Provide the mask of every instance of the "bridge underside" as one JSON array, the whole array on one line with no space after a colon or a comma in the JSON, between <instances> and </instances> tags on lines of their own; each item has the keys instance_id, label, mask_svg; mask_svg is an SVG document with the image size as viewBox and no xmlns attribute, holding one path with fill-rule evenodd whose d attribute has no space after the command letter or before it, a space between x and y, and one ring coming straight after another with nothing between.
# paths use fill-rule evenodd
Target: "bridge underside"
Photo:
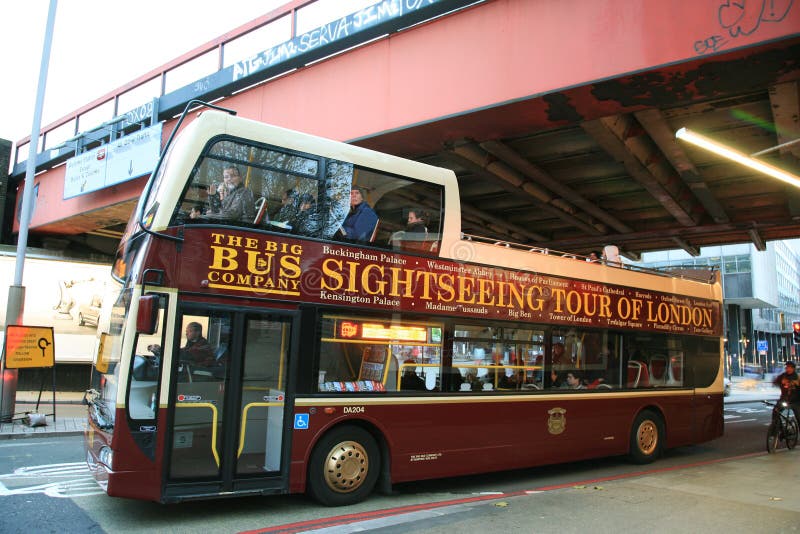
<instances>
[{"instance_id":1,"label":"bridge underside","mask_svg":"<svg viewBox=\"0 0 800 534\"><path fill-rule=\"evenodd\" d=\"M346 141L455 170L460 182L463 232L581 254L613 243L632 258L644 251L679 248L695 255L701 246L748 242L763 250L766 241L800 237L800 190L675 139L674 132L684 126L751 154L800 138L800 6L778 1L784 12L730 24L722 2L632 2L627 0L538 2L494 0L412 28L273 79L221 100L244 116ZM40 236L57 235L102 250L135 202L142 183L135 182L111 196L101 192L84 201L95 204L35 215L31 231ZM800 173L799 142L766 154L763 159L794 174ZM42 178L39 203L57 200L58 167Z\"/></svg>"},{"instance_id":2,"label":"bridge underside","mask_svg":"<svg viewBox=\"0 0 800 534\"><path fill-rule=\"evenodd\" d=\"M800 95L798 88L800 41L796 40L708 59L702 59L516 101L359 140L363 146L408 155L425 162L453 169L458 175L463 206L462 231L486 235L584 254L613 242L633 257L641 251L682 248L695 255L700 246L750 242L763 249L765 241L800 237L800 189L675 139L675 132L682 127L701 132L748 155L800 138ZM800 142L762 156L763 161L800 175Z\"/></svg>"}]
</instances>

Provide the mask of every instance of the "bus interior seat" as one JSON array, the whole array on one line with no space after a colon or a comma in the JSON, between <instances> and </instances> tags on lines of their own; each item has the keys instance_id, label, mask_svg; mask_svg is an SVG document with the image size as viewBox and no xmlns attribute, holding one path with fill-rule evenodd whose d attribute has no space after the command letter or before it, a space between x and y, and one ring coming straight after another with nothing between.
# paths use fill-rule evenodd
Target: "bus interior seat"
<instances>
[{"instance_id":1,"label":"bus interior seat","mask_svg":"<svg viewBox=\"0 0 800 534\"><path fill-rule=\"evenodd\" d=\"M650 360L649 368L651 384L657 384L662 385L666 383L667 375L667 369L668 363L666 358L662 356L653 356Z\"/></svg>"},{"instance_id":2,"label":"bus interior seat","mask_svg":"<svg viewBox=\"0 0 800 534\"><path fill-rule=\"evenodd\" d=\"M254 224L259 225L262 221L266 213L267 209L267 202L265 197L261 197L255 202L256 214L254 220ZM268 215L267 220L268 222Z\"/></svg>"},{"instance_id":3,"label":"bus interior seat","mask_svg":"<svg viewBox=\"0 0 800 534\"><path fill-rule=\"evenodd\" d=\"M600 383L599 385L598 383L597 389L613 389L613 388L610 384L606 383Z\"/></svg>"},{"instance_id":4,"label":"bus interior seat","mask_svg":"<svg viewBox=\"0 0 800 534\"><path fill-rule=\"evenodd\" d=\"M586 389L596 389L603 383L601 378L597 378L590 382L586 385Z\"/></svg>"},{"instance_id":5,"label":"bus interior seat","mask_svg":"<svg viewBox=\"0 0 800 534\"><path fill-rule=\"evenodd\" d=\"M214 350L214 357L215 363L211 366L202 368L188 364L184 364L187 366L189 373L189 381L192 382L192 378L200 377L204 377L207 379L225 379L225 364L224 360L227 353L227 343L222 343Z\"/></svg>"},{"instance_id":6,"label":"bus interior seat","mask_svg":"<svg viewBox=\"0 0 800 534\"><path fill-rule=\"evenodd\" d=\"M683 357L682 356L674 356L670 358L670 363L668 367L668 374L666 383L669 385L682 385L683 381Z\"/></svg>"},{"instance_id":7,"label":"bus interior seat","mask_svg":"<svg viewBox=\"0 0 800 534\"><path fill-rule=\"evenodd\" d=\"M627 387L630 388L645 387L649 386L649 374L645 364L636 360L632 360L628 362L628 374Z\"/></svg>"},{"instance_id":8,"label":"bus interior seat","mask_svg":"<svg viewBox=\"0 0 800 534\"><path fill-rule=\"evenodd\" d=\"M370 235L369 242L371 243L375 242L380 225L380 219L377 219L375 225Z\"/></svg>"}]
</instances>

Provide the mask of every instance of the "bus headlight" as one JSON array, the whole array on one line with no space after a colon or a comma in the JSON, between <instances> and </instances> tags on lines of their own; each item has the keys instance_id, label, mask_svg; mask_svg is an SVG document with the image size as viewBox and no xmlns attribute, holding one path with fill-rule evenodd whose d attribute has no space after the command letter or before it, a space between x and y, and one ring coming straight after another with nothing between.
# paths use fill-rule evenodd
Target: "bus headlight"
<instances>
[{"instance_id":1,"label":"bus headlight","mask_svg":"<svg viewBox=\"0 0 800 534\"><path fill-rule=\"evenodd\" d=\"M108 467L108 469L113 471L113 450L107 446L103 446L99 452L98 458L101 463Z\"/></svg>"}]
</instances>

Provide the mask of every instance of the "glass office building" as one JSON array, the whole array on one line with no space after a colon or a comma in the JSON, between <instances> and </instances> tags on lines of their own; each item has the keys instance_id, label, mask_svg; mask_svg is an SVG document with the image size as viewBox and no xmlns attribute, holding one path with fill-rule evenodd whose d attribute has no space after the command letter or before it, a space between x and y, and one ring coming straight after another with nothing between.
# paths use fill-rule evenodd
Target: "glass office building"
<instances>
[{"instance_id":1,"label":"glass office building","mask_svg":"<svg viewBox=\"0 0 800 534\"><path fill-rule=\"evenodd\" d=\"M676 269L713 268L721 270L724 296L726 367L731 374L760 374L772 372L774 368L782 369L782 361L798 358L798 346L792 343L792 321L800 321L800 240L768 242L765 251L759 251L751 243L700 248L699 256L692 256L682 249L641 254L643 259L635 264L646 267Z\"/></svg>"}]
</instances>

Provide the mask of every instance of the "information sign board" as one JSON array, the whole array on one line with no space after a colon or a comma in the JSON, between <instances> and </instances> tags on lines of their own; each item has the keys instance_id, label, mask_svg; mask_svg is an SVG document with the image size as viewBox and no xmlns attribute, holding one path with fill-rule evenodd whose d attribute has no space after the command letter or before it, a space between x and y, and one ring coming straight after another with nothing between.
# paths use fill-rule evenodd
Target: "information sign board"
<instances>
[{"instance_id":1,"label":"information sign board","mask_svg":"<svg viewBox=\"0 0 800 534\"><path fill-rule=\"evenodd\" d=\"M69 159L66 167L63 199L67 199L92 192L148 174L154 169L160 153L161 143L162 125L159 124L124 136L109 143L83 153Z\"/></svg>"},{"instance_id":2,"label":"information sign board","mask_svg":"<svg viewBox=\"0 0 800 534\"><path fill-rule=\"evenodd\" d=\"M5 367L10 369L19 368L34 368L53 367L55 356L53 327L14 325L7 325L5 340Z\"/></svg>"}]
</instances>

